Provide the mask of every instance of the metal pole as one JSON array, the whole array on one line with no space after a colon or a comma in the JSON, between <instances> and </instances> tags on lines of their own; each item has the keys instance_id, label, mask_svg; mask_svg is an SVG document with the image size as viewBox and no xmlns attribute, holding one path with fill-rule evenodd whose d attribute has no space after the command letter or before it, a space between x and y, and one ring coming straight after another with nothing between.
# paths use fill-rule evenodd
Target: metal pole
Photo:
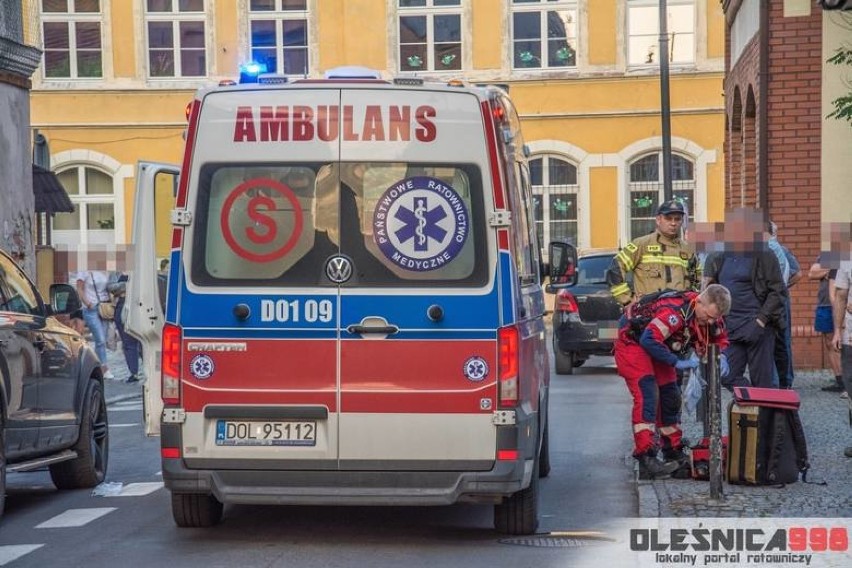
<instances>
[{"instance_id":1,"label":"metal pole","mask_svg":"<svg viewBox=\"0 0 852 568\"><path fill-rule=\"evenodd\" d=\"M672 169L671 138L669 84L669 43L667 27L667 0L659 0L659 51L661 106L661 121L663 165L663 185L665 202L673 198L673 191L671 175Z\"/></svg>"},{"instance_id":2,"label":"metal pole","mask_svg":"<svg viewBox=\"0 0 852 568\"><path fill-rule=\"evenodd\" d=\"M709 400L710 446L709 474L710 488L710 499L719 500L723 498L722 489L722 483L723 477L722 462L721 409L721 387L719 375L719 350L717 345L711 343L708 347L707 384L707 392Z\"/></svg>"}]
</instances>

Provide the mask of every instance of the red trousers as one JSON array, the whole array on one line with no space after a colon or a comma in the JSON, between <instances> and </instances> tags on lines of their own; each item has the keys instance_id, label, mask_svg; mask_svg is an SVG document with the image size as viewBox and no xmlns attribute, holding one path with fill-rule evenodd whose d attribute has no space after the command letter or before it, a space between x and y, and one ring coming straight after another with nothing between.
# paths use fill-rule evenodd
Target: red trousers
<instances>
[{"instance_id":1,"label":"red trousers","mask_svg":"<svg viewBox=\"0 0 852 568\"><path fill-rule=\"evenodd\" d=\"M634 437L634 456L657 451L656 433L658 432L663 448L681 449L682 434L680 424L681 396L674 367L655 360L637 343L627 338L620 332L614 351L618 374L623 377L633 399L632 418Z\"/></svg>"}]
</instances>

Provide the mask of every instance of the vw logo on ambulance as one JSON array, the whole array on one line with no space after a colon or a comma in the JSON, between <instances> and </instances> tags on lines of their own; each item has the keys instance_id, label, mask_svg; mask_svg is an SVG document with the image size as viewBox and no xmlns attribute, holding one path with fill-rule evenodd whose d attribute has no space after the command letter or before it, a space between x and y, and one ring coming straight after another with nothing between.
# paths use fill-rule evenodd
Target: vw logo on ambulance
<instances>
[{"instance_id":1,"label":"vw logo on ambulance","mask_svg":"<svg viewBox=\"0 0 852 568\"><path fill-rule=\"evenodd\" d=\"M373 229L375 243L386 257L396 265L407 270L422 272L438 269L452 261L461 251L467 239L469 227L469 214L464 202L455 189L438 179L425 176L417 176L404 179L388 188L377 202L373 218Z\"/></svg>"}]
</instances>

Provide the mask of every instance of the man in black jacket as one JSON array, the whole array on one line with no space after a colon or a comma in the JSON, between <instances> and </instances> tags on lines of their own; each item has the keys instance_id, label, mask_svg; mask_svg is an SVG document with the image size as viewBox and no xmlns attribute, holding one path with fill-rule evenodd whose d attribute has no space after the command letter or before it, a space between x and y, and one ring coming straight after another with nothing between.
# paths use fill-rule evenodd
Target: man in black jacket
<instances>
[{"instance_id":1,"label":"man in black jacket","mask_svg":"<svg viewBox=\"0 0 852 568\"><path fill-rule=\"evenodd\" d=\"M704 268L704 283L719 283L730 290L732 299L731 311L725 319L730 343L725 351L731 371L723 381L724 387L743 386L773 387L774 345L776 331L785 329L788 324L784 304L787 292L776 256L768 247L764 237L764 222L759 211L744 208L726 212L725 232L733 238L726 243L725 251L712 253L708 256ZM747 366L750 381L744 377Z\"/></svg>"}]
</instances>

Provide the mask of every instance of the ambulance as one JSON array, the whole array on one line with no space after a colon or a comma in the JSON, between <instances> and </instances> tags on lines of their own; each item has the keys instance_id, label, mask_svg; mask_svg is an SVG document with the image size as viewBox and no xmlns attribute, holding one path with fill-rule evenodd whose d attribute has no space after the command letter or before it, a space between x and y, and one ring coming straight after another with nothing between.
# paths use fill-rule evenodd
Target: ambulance
<instances>
[{"instance_id":1,"label":"ambulance","mask_svg":"<svg viewBox=\"0 0 852 568\"><path fill-rule=\"evenodd\" d=\"M517 114L504 89L429 82L414 78L384 79L377 73L349 69L312 79L217 86L199 91L189 106L183 165L139 163L134 227L135 265L129 288L128 328L144 342L147 431L161 435L162 472L177 526L208 527L221 520L224 504L332 505L444 505L460 502L493 504L495 529L506 534L532 534L538 527L539 478L549 473L548 424L549 376L540 263L525 148ZM167 273L158 275L156 231L165 222L172 224ZM162 210L170 198L175 204L164 222Z\"/></svg>"}]
</instances>

